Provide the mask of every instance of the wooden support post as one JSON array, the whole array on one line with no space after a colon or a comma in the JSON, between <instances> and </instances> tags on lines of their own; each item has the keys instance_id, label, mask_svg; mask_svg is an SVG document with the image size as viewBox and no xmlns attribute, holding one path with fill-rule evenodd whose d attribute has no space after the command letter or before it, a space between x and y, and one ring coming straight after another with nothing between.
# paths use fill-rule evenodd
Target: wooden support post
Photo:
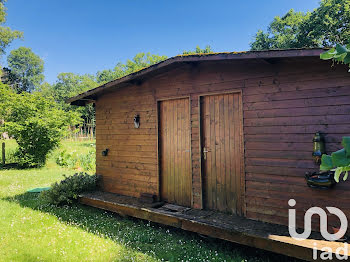
<instances>
[{"instance_id":1,"label":"wooden support post","mask_svg":"<svg viewBox=\"0 0 350 262\"><path fill-rule=\"evenodd\" d=\"M2 142L2 164L5 165L5 142Z\"/></svg>"}]
</instances>

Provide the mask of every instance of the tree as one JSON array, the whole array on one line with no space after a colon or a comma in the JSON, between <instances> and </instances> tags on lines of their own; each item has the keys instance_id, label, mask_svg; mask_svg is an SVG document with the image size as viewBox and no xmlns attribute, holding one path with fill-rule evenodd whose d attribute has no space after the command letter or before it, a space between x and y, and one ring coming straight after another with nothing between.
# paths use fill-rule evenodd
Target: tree
<instances>
[{"instance_id":1,"label":"tree","mask_svg":"<svg viewBox=\"0 0 350 262\"><path fill-rule=\"evenodd\" d=\"M128 59L125 64L118 62L113 71L110 69L97 72L96 77L96 81L101 84L120 78L124 76L135 72L147 67L158 63L167 59L167 56L163 56L152 54L148 53L139 53L135 55L133 59Z\"/></svg>"},{"instance_id":2,"label":"tree","mask_svg":"<svg viewBox=\"0 0 350 262\"><path fill-rule=\"evenodd\" d=\"M192 51L191 50L189 51L183 51L184 56L185 55L200 54L206 54L213 53L213 51L209 45L208 45L203 49L202 49L198 46L196 46L196 49Z\"/></svg>"},{"instance_id":3,"label":"tree","mask_svg":"<svg viewBox=\"0 0 350 262\"><path fill-rule=\"evenodd\" d=\"M282 17L277 16L269 26L266 33L261 30L258 31L255 37L255 41L251 45L251 49L254 50L280 49L291 48L299 47L298 39L298 35L300 31L300 27L303 22L310 16L310 13L304 14L301 12L296 12L292 9Z\"/></svg>"},{"instance_id":4,"label":"tree","mask_svg":"<svg viewBox=\"0 0 350 262\"><path fill-rule=\"evenodd\" d=\"M22 38L23 34L22 32L15 30L13 30L9 27L7 27L3 25L6 21L6 8L4 4L7 0L1 0L0 3L0 56L4 54L6 47L9 46L12 41L18 38Z\"/></svg>"},{"instance_id":5,"label":"tree","mask_svg":"<svg viewBox=\"0 0 350 262\"><path fill-rule=\"evenodd\" d=\"M96 79L99 84L101 84L106 83L118 78L118 74L114 70L108 69L107 70L99 71L96 74Z\"/></svg>"},{"instance_id":6,"label":"tree","mask_svg":"<svg viewBox=\"0 0 350 262\"><path fill-rule=\"evenodd\" d=\"M24 92L31 92L40 85L44 78L43 72L44 70L44 63L42 59L37 55L33 53L31 49L26 47L22 47L11 51L7 59L8 65L11 72L16 80L13 86L17 93Z\"/></svg>"},{"instance_id":7,"label":"tree","mask_svg":"<svg viewBox=\"0 0 350 262\"><path fill-rule=\"evenodd\" d=\"M300 47L306 46L307 47L326 47L335 46L337 43L343 45L347 44L350 38L350 0L324 0L320 2L320 7L311 13L309 18L301 25L300 30L299 39L298 39Z\"/></svg>"},{"instance_id":8,"label":"tree","mask_svg":"<svg viewBox=\"0 0 350 262\"><path fill-rule=\"evenodd\" d=\"M40 92L46 97L52 97L56 102L61 109L67 112L73 112L79 115L83 120L83 127L89 126L90 128L94 128L95 120L95 110L92 104L82 107L73 106L66 103L67 99L85 91L89 90L98 86L94 76L87 74L83 75L79 75L72 73L60 73L57 77L57 81L52 85L45 83L41 85Z\"/></svg>"},{"instance_id":9,"label":"tree","mask_svg":"<svg viewBox=\"0 0 350 262\"><path fill-rule=\"evenodd\" d=\"M3 69L2 67L1 78L1 82L10 86L15 86L17 83L17 79L15 75L13 74L9 68L4 67Z\"/></svg>"},{"instance_id":10,"label":"tree","mask_svg":"<svg viewBox=\"0 0 350 262\"><path fill-rule=\"evenodd\" d=\"M266 33L260 30L257 33L254 40L251 44L251 49L254 50L280 49L291 48L316 47L324 47L333 46L337 43L345 44L348 40L350 36L350 2L347 0L322 0L319 7L311 12L306 13L296 12L292 9L289 11L282 17L276 16L268 28Z\"/></svg>"},{"instance_id":11,"label":"tree","mask_svg":"<svg viewBox=\"0 0 350 262\"><path fill-rule=\"evenodd\" d=\"M24 92L18 95L6 85L0 83L0 101L1 105L0 112L0 119L4 119L4 123L1 127L1 131L8 132L10 136L14 137L18 145L18 150L15 155L20 166L25 167L34 167L41 166L45 164L48 153L52 151L59 143L66 131L68 126L74 124L78 123L79 119L75 113L67 113L59 108L53 99L46 98L39 92L30 93Z\"/></svg>"},{"instance_id":12,"label":"tree","mask_svg":"<svg viewBox=\"0 0 350 262\"><path fill-rule=\"evenodd\" d=\"M80 93L84 92L97 86L94 75L84 74L86 75L80 75L72 73L60 73L57 77L57 81L53 85L49 86L45 83L46 94L53 97L55 101L59 103L62 107L66 108L68 106L65 102L67 99Z\"/></svg>"},{"instance_id":13,"label":"tree","mask_svg":"<svg viewBox=\"0 0 350 262\"><path fill-rule=\"evenodd\" d=\"M119 63L115 66L114 70L118 78L119 77L120 77L133 73L142 69L158 63L167 59L169 57L165 56L161 56L153 54L152 54L148 53L140 53L136 54L132 60L128 59L125 64Z\"/></svg>"}]
</instances>

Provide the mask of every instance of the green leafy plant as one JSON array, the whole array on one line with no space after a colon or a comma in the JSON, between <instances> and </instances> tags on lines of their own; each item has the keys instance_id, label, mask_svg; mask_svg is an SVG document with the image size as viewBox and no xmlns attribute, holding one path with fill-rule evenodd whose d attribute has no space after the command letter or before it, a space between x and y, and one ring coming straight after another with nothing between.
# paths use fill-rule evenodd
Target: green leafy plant
<instances>
[{"instance_id":1,"label":"green leafy plant","mask_svg":"<svg viewBox=\"0 0 350 262\"><path fill-rule=\"evenodd\" d=\"M323 154L322 157L321 161L320 170L326 171L330 170L334 170L335 171L334 178L336 182L339 182L340 174L344 174L343 178L344 182L348 177L348 176L350 169L350 137L343 137L342 142L343 148L335 152L334 152L330 155Z\"/></svg>"},{"instance_id":2,"label":"green leafy plant","mask_svg":"<svg viewBox=\"0 0 350 262\"><path fill-rule=\"evenodd\" d=\"M331 49L320 54L320 58L323 60L328 60L332 59L334 61L346 64L350 64L350 44L345 45L345 46L338 44L336 44L336 47L331 48ZM350 68L349 71L350 73Z\"/></svg>"},{"instance_id":3,"label":"green leafy plant","mask_svg":"<svg viewBox=\"0 0 350 262\"><path fill-rule=\"evenodd\" d=\"M76 151L73 151L68 153L67 150L63 150L57 155L56 159L56 163L60 166L70 167L71 168L75 166L77 161L77 159L75 155Z\"/></svg>"},{"instance_id":4,"label":"green leafy plant","mask_svg":"<svg viewBox=\"0 0 350 262\"><path fill-rule=\"evenodd\" d=\"M96 160L96 152L97 151L94 150L90 151L86 154L80 155L79 161L81 166L84 170L89 171L95 170Z\"/></svg>"},{"instance_id":5,"label":"green leafy plant","mask_svg":"<svg viewBox=\"0 0 350 262\"><path fill-rule=\"evenodd\" d=\"M79 194L88 191L92 191L96 189L98 180L98 175L90 175L86 173L80 172L82 173L77 173L71 176L66 177L62 181L52 184L50 189L46 191L40 192L40 198L43 202L55 205L71 204L78 199Z\"/></svg>"},{"instance_id":6,"label":"green leafy plant","mask_svg":"<svg viewBox=\"0 0 350 262\"><path fill-rule=\"evenodd\" d=\"M79 154L75 151L69 152L66 150L61 151L56 157L56 162L59 166L63 166L65 167L81 169L85 171L91 171L95 170L96 159L95 155L97 151L93 148L92 148L86 153Z\"/></svg>"},{"instance_id":7,"label":"green leafy plant","mask_svg":"<svg viewBox=\"0 0 350 262\"><path fill-rule=\"evenodd\" d=\"M340 175L344 174L343 178L344 182L348 177L350 169L350 137L343 137L342 144L344 148L332 153L331 155L325 155L327 154L322 155L320 170L326 171L331 170L335 171L334 178L336 182L339 182ZM336 44L336 46L327 51L320 54L320 59L327 60L332 60L339 63L350 64L350 44L344 45Z\"/></svg>"}]
</instances>

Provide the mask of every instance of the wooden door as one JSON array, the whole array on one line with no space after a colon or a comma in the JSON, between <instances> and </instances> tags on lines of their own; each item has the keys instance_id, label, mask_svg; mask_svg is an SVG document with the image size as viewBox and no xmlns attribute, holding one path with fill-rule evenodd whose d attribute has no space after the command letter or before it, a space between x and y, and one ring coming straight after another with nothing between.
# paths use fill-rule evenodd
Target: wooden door
<instances>
[{"instance_id":1,"label":"wooden door","mask_svg":"<svg viewBox=\"0 0 350 262\"><path fill-rule=\"evenodd\" d=\"M181 99L168 100L159 102L159 137L160 159L160 189L161 199L167 202L185 206L191 206L191 151L189 105L189 99L185 98Z\"/></svg>"},{"instance_id":2,"label":"wooden door","mask_svg":"<svg viewBox=\"0 0 350 262\"><path fill-rule=\"evenodd\" d=\"M242 138L242 105L240 93L233 93L229 94L225 94L205 96L201 97L201 123L202 167L203 189L203 203L205 208L236 214L242 214L244 188L244 182Z\"/></svg>"}]
</instances>

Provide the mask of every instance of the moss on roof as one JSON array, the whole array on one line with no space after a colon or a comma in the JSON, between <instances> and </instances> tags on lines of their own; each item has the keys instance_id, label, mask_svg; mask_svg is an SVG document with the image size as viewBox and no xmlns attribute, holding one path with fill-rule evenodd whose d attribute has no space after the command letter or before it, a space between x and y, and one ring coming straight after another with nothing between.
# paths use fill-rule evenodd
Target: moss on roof
<instances>
[{"instance_id":1,"label":"moss on roof","mask_svg":"<svg viewBox=\"0 0 350 262\"><path fill-rule=\"evenodd\" d=\"M208 56L213 55L230 54L238 54L251 52L253 51L236 51L234 52L217 52L203 53L187 54L181 54L174 56L176 57L180 57L197 56Z\"/></svg>"}]
</instances>

